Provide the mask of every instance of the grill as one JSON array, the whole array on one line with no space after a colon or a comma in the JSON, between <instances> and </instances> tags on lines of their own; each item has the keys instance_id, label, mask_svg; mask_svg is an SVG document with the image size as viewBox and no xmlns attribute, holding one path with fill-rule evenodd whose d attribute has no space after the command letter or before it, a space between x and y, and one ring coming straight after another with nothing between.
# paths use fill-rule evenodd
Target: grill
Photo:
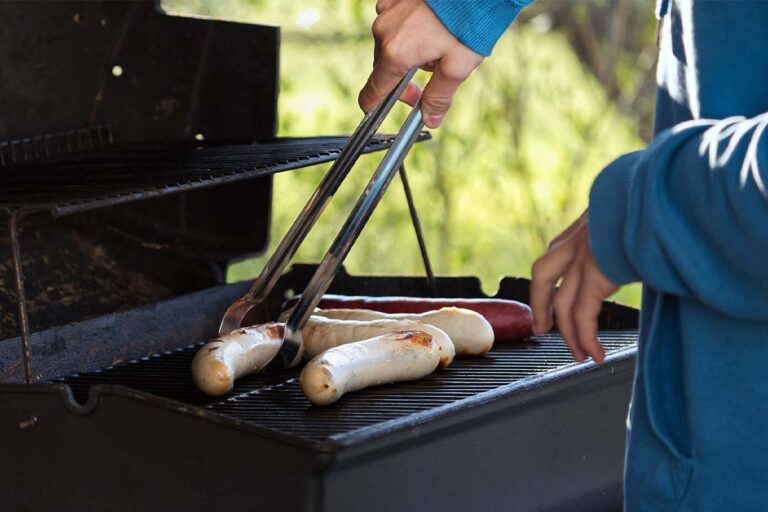
<instances>
[{"instance_id":1,"label":"grill","mask_svg":"<svg viewBox=\"0 0 768 512\"><path fill-rule=\"evenodd\" d=\"M615 510L620 506L624 427L634 365L638 311L606 301L599 319L600 337L609 354L603 366L573 362L556 333L498 345L486 356L462 359L424 379L353 392L327 408L313 407L300 393L297 370L271 369L239 380L230 394L213 399L198 392L190 380L190 362L197 348L215 335L222 314L252 283L224 283L228 264L265 251L269 241L273 174L335 160L347 137L276 138L279 28L165 15L150 1L0 3L0 19L22 20L0 33L0 65L15 72L0 75L0 211L7 219L0 233L0 381L0 489L4 510L219 510L228 507L283 511L518 510ZM400 171L417 234L414 257L421 252L428 276L335 275L330 294L484 297L478 278L432 275L405 173ZM306 289L318 265L294 264L245 320L253 324L275 319L288 299ZM495 297L527 302L529 281L504 277ZM392 138L382 134L369 141L366 153L391 146Z\"/></svg>"},{"instance_id":2,"label":"grill","mask_svg":"<svg viewBox=\"0 0 768 512\"><path fill-rule=\"evenodd\" d=\"M213 399L198 392L191 383L188 367L196 348L215 333L220 312L247 289L249 282L211 288L140 308L32 334L38 385L3 384L0 402L9 420L0 429L13 466L0 465L0 481L15 479L23 484L9 495L31 497L34 509L56 502L59 509L79 508L76 496L107 509L116 495L127 496L142 509L196 509L251 504L259 510L406 510L414 507L439 510L502 509L513 503L515 510L615 510L621 500L621 472L626 414L635 354L637 311L607 302L599 320L608 358L601 367L573 362L555 332L518 343L498 344L487 356L456 360L452 365L420 381L376 387L344 396L337 404L323 408L314 407L300 394L296 370L281 370L244 377L227 396ZM331 293L427 296L431 286L424 277L350 275L342 271L331 285ZM279 281L267 301L253 312L253 323L275 317L288 296L304 288L316 269L315 265L294 265ZM435 284L443 296L483 297L477 278L438 276ZM528 281L505 277L496 296L518 300L527 298ZM19 374L17 339L0 342L0 361L16 356L15 371ZM77 479L62 478L55 467L78 468ZM81 344L75 354L55 341L64 339ZM93 482L99 482L99 493L93 493ZM46 463L55 452L57 464ZM121 474L117 480L104 474Z\"/></svg>"},{"instance_id":3,"label":"grill","mask_svg":"<svg viewBox=\"0 0 768 512\"><path fill-rule=\"evenodd\" d=\"M562 340L557 335L546 335L527 342L506 344L497 347L485 357L460 359L447 368L419 381L369 389L349 395L337 406L326 408L312 407L302 394L298 381L298 370L269 375L253 375L238 381L231 395L222 400L209 397L196 390L192 383L189 370L193 356L201 344L166 352L93 372L86 372L55 380L69 386L77 402L86 403L91 386L99 384L119 385L172 400L197 406L248 424L309 441L343 442L386 427L385 423L400 420L409 416L449 409L462 402L482 400L501 391L510 392L541 381L554 372L578 372ZM632 347L636 342L636 331L609 331L599 335L607 352L615 352Z\"/></svg>"},{"instance_id":4,"label":"grill","mask_svg":"<svg viewBox=\"0 0 768 512\"><path fill-rule=\"evenodd\" d=\"M167 144L161 147L149 145L124 145L58 159L46 164L23 162L0 172L0 207L24 211L49 210L55 217L141 199L148 199L183 191L200 189L273 174L328 162L335 159L346 141L346 137L314 137L308 138L283 139L251 145L223 145L195 147L189 144ZM367 153L388 148L394 137L376 137L366 148ZM430 135L423 133L419 140L427 140Z\"/></svg>"}]
</instances>

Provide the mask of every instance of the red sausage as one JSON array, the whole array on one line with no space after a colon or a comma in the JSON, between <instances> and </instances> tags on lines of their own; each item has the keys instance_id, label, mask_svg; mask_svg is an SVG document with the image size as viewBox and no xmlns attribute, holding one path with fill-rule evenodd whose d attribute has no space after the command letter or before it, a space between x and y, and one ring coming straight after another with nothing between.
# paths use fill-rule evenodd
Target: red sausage
<instances>
[{"instance_id":1,"label":"red sausage","mask_svg":"<svg viewBox=\"0 0 768 512\"><path fill-rule=\"evenodd\" d=\"M511 300L484 298L477 299L447 298L384 297L352 296L334 295L330 294L324 296L318 307L324 309L348 308L353 309L368 309L388 313L421 313L447 307L457 307L476 311L485 317L491 325L494 331L495 341L506 341L523 339L532 335L532 311L528 305ZM292 298L286 307L292 307L299 298Z\"/></svg>"}]
</instances>

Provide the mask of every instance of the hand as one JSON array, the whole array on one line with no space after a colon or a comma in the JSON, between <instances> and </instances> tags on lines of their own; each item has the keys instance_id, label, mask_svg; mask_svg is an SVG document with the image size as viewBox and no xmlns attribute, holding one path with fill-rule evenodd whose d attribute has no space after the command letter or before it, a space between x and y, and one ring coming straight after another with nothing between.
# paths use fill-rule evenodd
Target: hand
<instances>
[{"instance_id":1,"label":"hand","mask_svg":"<svg viewBox=\"0 0 768 512\"><path fill-rule=\"evenodd\" d=\"M532 268L532 279L530 297L534 318L534 332L542 335L553 326L553 308L558 329L575 359L581 363L588 354L598 364L603 362L606 353L597 338L597 320L603 301L619 289L600 270L591 252L589 242L588 211L585 211L573 224L551 242L546 253L535 261ZM559 288L554 287L562 276Z\"/></svg>"},{"instance_id":2,"label":"hand","mask_svg":"<svg viewBox=\"0 0 768 512\"><path fill-rule=\"evenodd\" d=\"M367 112L380 103L410 69L418 67L434 72L422 94L420 88L412 83L406 89L400 99L413 106L421 96L425 126L435 128L440 125L452 102L453 95L459 86L484 59L458 41L442 23L423 0L378 0L376 8L378 15L373 24L373 33L375 42L374 59L374 69L359 96L360 107Z\"/></svg>"}]
</instances>

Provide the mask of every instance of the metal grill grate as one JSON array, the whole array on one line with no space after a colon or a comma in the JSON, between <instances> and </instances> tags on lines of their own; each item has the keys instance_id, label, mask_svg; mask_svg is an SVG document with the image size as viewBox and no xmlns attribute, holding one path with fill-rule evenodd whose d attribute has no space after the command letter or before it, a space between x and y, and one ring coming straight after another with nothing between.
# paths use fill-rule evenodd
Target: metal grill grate
<instances>
[{"instance_id":1,"label":"metal grill grate","mask_svg":"<svg viewBox=\"0 0 768 512\"><path fill-rule=\"evenodd\" d=\"M36 162L0 170L0 207L34 210L49 210L55 215L64 215L99 207L186 190L202 188L309 166L335 160L346 141L346 137L279 138L272 142L249 145L224 145L197 147L187 144L140 145L116 146L45 162ZM386 149L394 139L388 136L376 136L366 148L365 153ZM429 134L423 133L419 140L429 139Z\"/></svg>"},{"instance_id":2,"label":"metal grill grate","mask_svg":"<svg viewBox=\"0 0 768 512\"><path fill-rule=\"evenodd\" d=\"M0 169L38 160L59 157L78 152L102 148L113 143L113 138L111 127L107 125L99 125L82 129L65 131L5 141L0 141Z\"/></svg>"},{"instance_id":3,"label":"metal grill grate","mask_svg":"<svg viewBox=\"0 0 768 512\"><path fill-rule=\"evenodd\" d=\"M451 366L418 381L376 387L347 395L334 405L326 407L314 407L303 397L298 381L298 369L272 375L258 374L237 381L234 391L223 398L213 399L202 394L192 384L189 370L191 361L199 345L189 347L93 372L80 374L57 380L69 385L78 401L85 402L92 384L117 384L208 409L232 418L287 434L311 440L339 440L352 432L450 404L531 377L543 375L575 364L559 336L550 334L527 342L499 344L485 357L456 359ZM637 342L637 332L633 331L601 331L600 338L608 353L632 346Z\"/></svg>"}]
</instances>

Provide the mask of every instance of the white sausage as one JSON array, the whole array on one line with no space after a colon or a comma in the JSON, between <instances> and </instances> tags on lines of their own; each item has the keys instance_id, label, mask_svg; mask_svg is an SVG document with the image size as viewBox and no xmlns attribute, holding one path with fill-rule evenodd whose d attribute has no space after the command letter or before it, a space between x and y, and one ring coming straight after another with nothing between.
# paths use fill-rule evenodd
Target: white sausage
<instances>
[{"instance_id":1,"label":"white sausage","mask_svg":"<svg viewBox=\"0 0 768 512\"><path fill-rule=\"evenodd\" d=\"M431 335L422 331L399 331L393 333L329 349L312 359L304 368L300 377L301 386L306 397L316 405L327 405L335 402L345 393L380 384L419 379L432 373L438 365L440 356L435 342Z\"/></svg>"},{"instance_id":2,"label":"white sausage","mask_svg":"<svg viewBox=\"0 0 768 512\"><path fill-rule=\"evenodd\" d=\"M284 333L284 324L268 323L260 325L236 329L204 345L196 354L192 363L192 375L194 384L205 393L212 396L220 396L230 391L236 379L259 370L275 357L279 350Z\"/></svg>"},{"instance_id":3,"label":"white sausage","mask_svg":"<svg viewBox=\"0 0 768 512\"><path fill-rule=\"evenodd\" d=\"M256 326L237 329L206 344L197 353L192 363L192 375L194 384L204 392L212 396L220 396L230 391L236 379L255 372L267 365L278 353L284 330L284 323L270 323ZM313 316L309 320L302 333L305 360L313 357L329 348L366 339L400 330L422 330L431 335L437 344L441 368L452 362L455 354L454 346L447 334L433 326L405 320L378 320L370 322L335 320Z\"/></svg>"},{"instance_id":4,"label":"white sausage","mask_svg":"<svg viewBox=\"0 0 768 512\"><path fill-rule=\"evenodd\" d=\"M438 310L417 314L404 313L392 314L363 309L336 309L316 310L314 314L332 319L347 320L370 321L380 319L409 320L434 326L445 332L450 338L454 345L456 355L482 355L490 350L494 341L494 334L491 324L479 313L468 309L452 307L445 307Z\"/></svg>"},{"instance_id":5,"label":"white sausage","mask_svg":"<svg viewBox=\"0 0 768 512\"><path fill-rule=\"evenodd\" d=\"M453 361L456 352L451 338L440 328L424 323L407 320L383 319L368 321L346 320L331 319L319 316L312 316L302 332L304 356L308 359L314 357L327 349L350 343L364 340L398 331L424 331L433 337L437 345L440 356L440 367L446 367Z\"/></svg>"}]
</instances>

